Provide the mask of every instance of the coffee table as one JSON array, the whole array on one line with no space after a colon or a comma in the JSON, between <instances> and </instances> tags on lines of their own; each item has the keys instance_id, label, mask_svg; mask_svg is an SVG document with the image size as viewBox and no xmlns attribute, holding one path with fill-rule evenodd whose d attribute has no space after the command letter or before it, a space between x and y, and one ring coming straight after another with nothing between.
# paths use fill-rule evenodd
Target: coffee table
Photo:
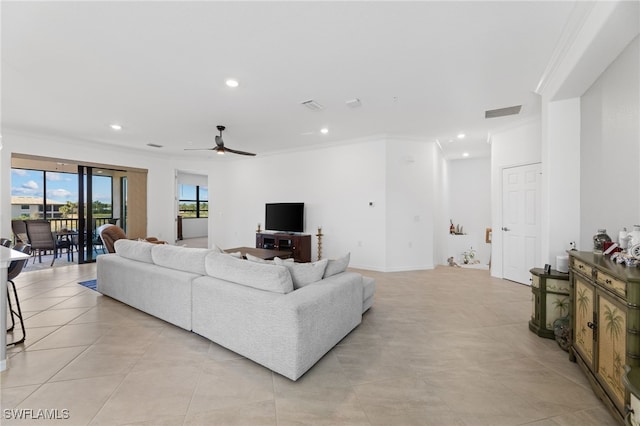
<instances>
[{"instance_id":1,"label":"coffee table","mask_svg":"<svg viewBox=\"0 0 640 426\"><path fill-rule=\"evenodd\" d=\"M291 251L262 249L261 248L243 247L238 247L224 250L227 253L233 253L240 252L244 258L248 254L260 258L264 260L271 260L277 257L284 259L291 257L292 253Z\"/></svg>"}]
</instances>

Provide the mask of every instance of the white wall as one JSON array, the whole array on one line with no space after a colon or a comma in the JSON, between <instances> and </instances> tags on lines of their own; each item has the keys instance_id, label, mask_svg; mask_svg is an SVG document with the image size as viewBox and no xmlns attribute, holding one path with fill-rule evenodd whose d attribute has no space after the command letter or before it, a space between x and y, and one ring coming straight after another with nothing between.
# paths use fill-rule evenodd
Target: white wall
<instances>
[{"instance_id":1,"label":"white wall","mask_svg":"<svg viewBox=\"0 0 640 426\"><path fill-rule=\"evenodd\" d=\"M502 249L502 241L503 237L501 229L502 225L502 171L508 167L537 163L541 161L541 123L539 119L525 124L521 126L492 135L491 170L491 202L493 238L492 237L491 276L502 278L503 274Z\"/></svg>"},{"instance_id":2,"label":"white wall","mask_svg":"<svg viewBox=\"0 0 640 426\"><path fill-rule=\"evenodd\" d=\"M366 269L386 271L433 268L434 262L434 221L439 208L435 193L440 169L433 166L441 160L434 144L411 140L378 138L309 150L256 157L249 160L231 162L210 172L210 201L213 211L210 216L210 242L223 247L255 245L255 231L258 223L264 224L264 204L270 202L305 202L305 232L312 234L312 259L317 259L317 226L323 226L323 258L336 258L347 252L351 252L351 266ZM224 185L213 184L223 179Z\"/></svg>"},{"instance_id":3,"label":"white wall","mask_svg":"<svg viewBox=\"0 0 640 426\"><path fill-rule=\"evenodd\" d=\"M570 247L570 241L580 245L580 131L580 102L579 98L574 98L547 103L543 108L543 147L542 151L544 160L542 166L543 195L541 208L542 214L542 252L541 261L556 267L556 256L565 254Z\"/></svg>"},{"instance_id":4,"label":"white wall","mask_svg":"<svg viewBox=\"0 0 640 426\"><path fill-rule=\"evenodd\" d=\"M472 246L476 253L476 259L487 265L490 259L491 246L485 243L485 229L491 226L491 163L490 158L484 158L453 160L449 161L448 173L449 189L449 212L454 225L461 225L466 236L457 236L449 237L447 246L449 250L439 257L439 263L446 264L446 259L450 256L454 256L459 263L462 250L467 252ZM448 229L450 223L446 223L444 228Z\"/></svg>"},{"instance_id":5,"label":"white wall","mask_svg":"<svg viewBox=\"0 0 640 426\"><path fill-rule=\"evenodd\" d=\"M581 242L579 249L592 250L592 237L599 228L606 228L610 236L616 239L619 230L624 227L630 230L632 225L640 223L640 79L640 40L637 36L631 43L594 83L581 98L581 127L580 178L581 186L580 209L580 228Z\"/></svg>"},{"instance_id":6,"label":"white wall","mask_svg":"<svg viewBox=\"0 0 640 426\"><path fill-rule=\"evenodd\" d=\"M438 152L435 143L427 143L420 141L396 139L387 140L386 160L387 164L386 195L387 202L386 211L386 271L429 269L434 267L435 250L434 245L434 224L439 203L436 197L436 187L437 177L433 165Z\"/></svg>"},{"instance_id":7,"label":"white wall","mask_svg":"<svg viewBox=\"0 0 640 426\"><path fill-rule=\"evenodd\" d=\"M579 249L592 250L592 238L598 227L607 227L611 234L616 234L619 226L629 226L639 218L638 195L639 133L637 129L640 118L638 111L638 34L640 30L640 4L636 2L581 2L573 9L581 18L574 21L556 49L553 60L539 87L542 98L543 144L543 179L545 186L543 201L543 258L555 265L555 256L564 252L570 241L576 241ZM632 182L631 208L614 180ZM635 59L628 56L636 54Z\"/></svg>"},{"instance_id":8,"label":"white wall","mask_svg":"<svg viewBox=\"0 0 640 426\"><path fill-rule=\"evenodd\" d=\"M228 162L210 171L209 178L210 204L210 242L222 247L255 246L255 233L258 222L264 227L265 202L305 202L305 232L312 234L312 259L317 259L317 226L323 226L323 258L336 258L350 251L352 266L368 269L385 270L385 251L386 179L386 144L383 138L305 151L259 156L246 160Z\"/></svg>"}]
</instances>

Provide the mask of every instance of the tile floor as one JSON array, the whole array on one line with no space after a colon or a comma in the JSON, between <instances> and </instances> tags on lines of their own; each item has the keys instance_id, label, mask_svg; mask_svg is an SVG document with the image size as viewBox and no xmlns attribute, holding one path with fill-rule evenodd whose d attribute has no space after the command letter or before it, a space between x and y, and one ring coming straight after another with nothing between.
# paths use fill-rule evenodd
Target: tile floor
<instances>
[{"instance_id":1,"label":"tile floor","mask_svg":"<svg viewBox=\"0 0 640 426\"><path fill-rule=\"evenodd\" d=\"M95 265L77 265L24 273L17 280L28 329L26 345L9 349L8 369L1 374L2 424L49 424L43 420L26 422L8 418L6 409L57 410L60 416L69 415L69 419L53 422L66 425L447 425L613 425L617 423L593 393L585 377L553 340L539 338L527 329L532 297L528 287L489 277L488 271L439 267L434 270L396 273L363 272L378 279L375 306L363 317L363 323L295 383L201 337L154 318L77 284L95 277Z\"/></svg>"}]
</instances>

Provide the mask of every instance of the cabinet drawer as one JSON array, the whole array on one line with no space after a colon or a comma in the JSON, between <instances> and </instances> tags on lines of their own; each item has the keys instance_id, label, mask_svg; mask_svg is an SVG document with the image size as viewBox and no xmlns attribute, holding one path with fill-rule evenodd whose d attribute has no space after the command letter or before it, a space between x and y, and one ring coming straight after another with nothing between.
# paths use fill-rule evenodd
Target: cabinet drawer
<instances>
[{"instance_id":1,"label":"cabinet drawer","mask_svg":"<svg viewBox=\"0 0 640 426\"><path fill-rule=\"evenodd\" d=\"M626 283L598 270L597 269L596 276L596 282L600 285L611 290L615 293L623 297L626 297Z\"/></svg>"},{"instance_id":2,"label":"cabinet drawer","mask_svg":"<svg viewBox=\"0 0 640 426\"><path fill-rule=\"evenodd\" d=\"M540 279L538 276L534 275L532 275L531 278L531 283L532 287L537 288L541 287L540 286Z\"/></svg>"},{"instance_id":3,"label":"cabinet drawer","mask_svg":"<svg viewBox=\"0 0 640 426\"><path fill-rule=\"evenodd\" d=\"M586 276L591 277L592 275L592 267L585 263L577 259L574 259L573 264L573 269L576 271L581 273Z\"/></svg>"}]
</instances>

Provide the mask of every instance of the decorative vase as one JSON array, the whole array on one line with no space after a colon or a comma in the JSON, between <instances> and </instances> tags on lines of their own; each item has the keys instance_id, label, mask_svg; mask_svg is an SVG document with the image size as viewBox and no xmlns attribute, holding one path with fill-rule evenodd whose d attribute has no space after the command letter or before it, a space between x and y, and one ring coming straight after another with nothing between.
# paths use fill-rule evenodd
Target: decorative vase
<instances>
[{"instance_id":1,"label":"decorative vase","mask_svg":"<svg viewBox=\"0 0 640 426\"><path fill-rule=\"evenodd\" d=\"M593 238L594 247L593 252L597 254L602 254L605 242L611 242L611 238L607 235L606 230L607 229L598 229L597 233Z\"/></svg>"}]
</instances>

